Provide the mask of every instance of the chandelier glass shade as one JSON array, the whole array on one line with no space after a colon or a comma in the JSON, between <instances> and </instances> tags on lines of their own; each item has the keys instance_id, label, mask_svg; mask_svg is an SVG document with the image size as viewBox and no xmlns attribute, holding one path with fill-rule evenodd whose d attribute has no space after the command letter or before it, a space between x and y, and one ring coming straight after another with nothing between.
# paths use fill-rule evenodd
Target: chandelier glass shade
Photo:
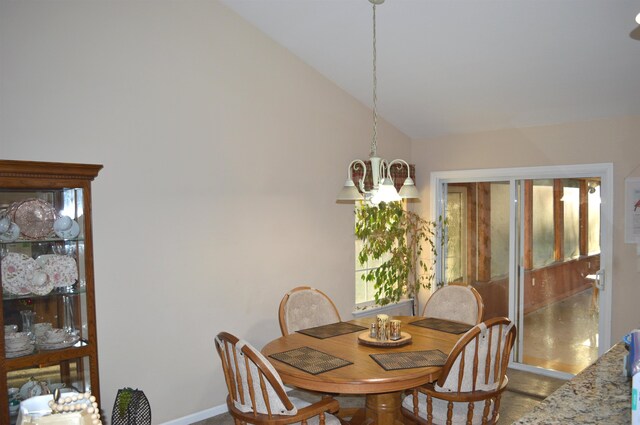
<instances>
[{"instance_id":1,"label":"chandelier glass shade","mask_svg":"<svg viewBox=\"0 0 640 425\"><path fill-rule=\"evenodd\" d=\"M359 200L365 200L376 205L382 202L391 202L403 199L418 199L418 193L411 175L411 168L407 162L401 159L396 159L389 162L377 156L377 75L376 64L377 60L376 43L376 6L382 4L385 0L369 0L373 7L373 135L371 143L370 156L367 162L359 159L354 160L348 165L347 179L337 198L338 202L353 202ZM392 170L402 169L406 168L406 177L399 192L397 191L392 179ZM353 181L355 172L361 172L357 184ZM365 180L370 178L371 183L369 188L365 184Z\"/></svg>"}]
</instances>

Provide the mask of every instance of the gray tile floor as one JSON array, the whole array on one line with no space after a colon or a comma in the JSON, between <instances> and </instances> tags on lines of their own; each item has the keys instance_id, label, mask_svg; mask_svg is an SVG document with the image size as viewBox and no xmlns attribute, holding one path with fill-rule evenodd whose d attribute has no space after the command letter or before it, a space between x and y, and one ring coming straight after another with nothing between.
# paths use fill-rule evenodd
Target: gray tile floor
<instances>
[{"instance_id":1,"label":"gray tile floor","mask_svg":"<svg viewBox=\"0 0 640 425\"><path fill-rule=\"evenodd\" d=\"M508 373L509 381L507 389L503 395L501 403L499 425L511 424L534 407L538 403L565 382L562 380L521 371L509 369ZM229 414L225 413L203 421L197 422L196 425L234 425L233 420ZM341 397L337 397L342 407L362 407L364 404L364 396L346 397ZM293 391L291 395L304 399L308 399L307 393L297 391Z\"/></svg>"}]
</instances>

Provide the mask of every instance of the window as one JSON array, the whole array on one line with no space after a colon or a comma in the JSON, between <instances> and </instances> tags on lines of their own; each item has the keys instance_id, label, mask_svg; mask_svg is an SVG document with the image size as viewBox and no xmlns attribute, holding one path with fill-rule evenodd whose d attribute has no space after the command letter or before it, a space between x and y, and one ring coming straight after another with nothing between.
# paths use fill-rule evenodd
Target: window
<instances>
[{"instance_id":1,"label":"window","mask_svg":"<svg viewBox=\"0 0 640 425\"><path fill-rule=\"evenodd\" d=\"M532 250L533 260L533 268L540 268L545 266L554 262L554 220L553 199L554 194L553 187L553 180L549 179L543 180L533 180L532 219L532 240L534 241Z\"/></svg>"},{"instance_id":2,"label":"window","mask_svg":"<svg viewBox=\"0 0 640 425\"><path fill-rule=\"evenodd\" d=\"M360 263L358 258L363 245L363 240L357 239L355 241L355 303L357 307L362 307L374 304L374 282L365 282L362 278L364 274L379 267L389 259L389 256L384 256L377 260L372 260L365 264ZM360 208L362 204L356 201L356 209Z\"/></svg>"}]
</instances>

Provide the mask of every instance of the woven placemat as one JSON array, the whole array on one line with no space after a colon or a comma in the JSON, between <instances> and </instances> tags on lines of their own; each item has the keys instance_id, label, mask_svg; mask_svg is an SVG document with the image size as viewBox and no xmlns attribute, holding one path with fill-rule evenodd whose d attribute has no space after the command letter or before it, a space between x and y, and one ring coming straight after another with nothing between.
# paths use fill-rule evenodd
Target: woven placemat
<instances>
[{"instance_id":1,"label":"woven placemat","mask_svg":"<svg viewBox=\"0 0 640 425\"><path fill-rule=\"evenodd\" d=\"M361 326L357 325L346 322L339 322L331 324L300 330L296 331L300 333L317 338L322 339L328 338L345 334L363 330L368 328Z\"/></svg>"},{"instance_id":2,"label":"woven placemat","mask_svg":"<svg viewBox=\"0 0 640 425\"><path fill-rule=\"evenodd\" d=\"M424 318L424 319L409 323L412 325L423 327L445 332L449 333L458 334L464 333L473 327L472 325L435 318Z\"/></svg>"},{"instance_id":3,"label":"woven placemat","mask_svg":"<svg viewBox=\"0 0 640 425\"><path fill-rule=\"evenodd\" d=\"M427 350L425 351L401 352L390 353L370 354L370 355L380 366L386 370L395 370L412 368L438 366L443 366L448 356L439 350Z\"/></svg>"},{"instance_id":4,"label":"woven placemat","mask_svg":"<svg viewBox=\"0 0 640 425\"><path fill-rule=\"evenodd\" d=\"M269 357L285 363L296 368L311 374L315 375L345 366L353 364L354 363L308 347L300 347L295 349L270 355Z\"/></svg>"}]
</instances>

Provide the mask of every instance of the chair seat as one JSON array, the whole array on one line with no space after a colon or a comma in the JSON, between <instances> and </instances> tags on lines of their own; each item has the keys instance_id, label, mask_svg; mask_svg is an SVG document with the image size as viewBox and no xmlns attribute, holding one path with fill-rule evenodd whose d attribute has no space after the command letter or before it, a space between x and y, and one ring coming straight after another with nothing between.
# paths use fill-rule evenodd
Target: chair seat
<instances>
[{"instance_id":1,"label":"chair seat","mask_svg":"<svg viewBox=\"0 0 640 425\"><path fill-rule=\"evenodd\" d=\"M298 410L311 405L312 404L301 399L294 397L290 397L291 401ZM325 413L325 425L340 425L341 423L339 419L335 416L329 413ZM319 416L315 416L307 419L307 425L319 425ZM291 425L296 425L302 422L298 422Z\"/></svg>"},{"instance_id":2,"label":"chair seat","mask_svg":"<svg viewBox=\"0 0 640 425\"><path fill-rule=\"evenodd\" d=\"M433 408L432 412L433 418L432 423L435 425L445 425L447 422L447 417L448 401L439 399L432 398L432 404ZM452 424L466 424L469 402L453 402L453 409ZM474 414L472 420L472 425L477 425L482 424L482 413L485 407L485 400L474 402ZM427 421L427 410L426 395L423 393L418 393L418 399L419 403L418 416ZM403 399L402 407L412 412L414 407L413 402L413 396L409 395ZM489 399L489 413L493 407L493 401Z\"/></svg>"}]
</instances>

